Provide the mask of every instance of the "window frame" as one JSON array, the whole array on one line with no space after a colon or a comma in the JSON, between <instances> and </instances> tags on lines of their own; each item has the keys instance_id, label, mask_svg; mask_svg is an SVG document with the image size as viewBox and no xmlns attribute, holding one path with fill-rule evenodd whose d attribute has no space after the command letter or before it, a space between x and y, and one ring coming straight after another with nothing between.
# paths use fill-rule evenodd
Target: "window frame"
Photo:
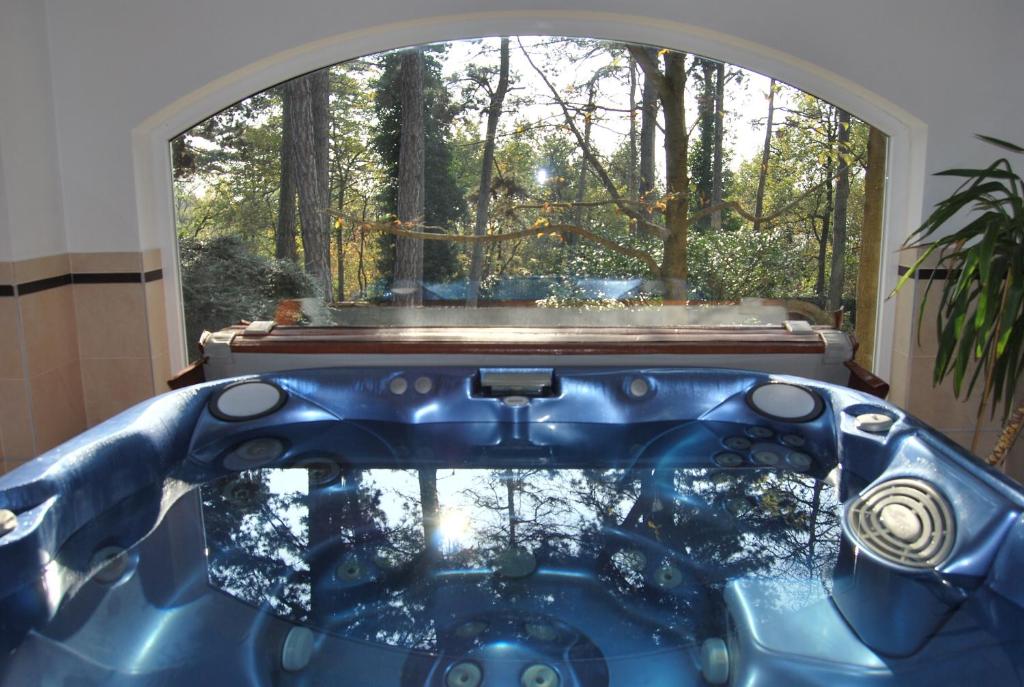
<instances>
[{"instance_id":1,"label":"window frame","mask_svg":"<svg viewBox=\"0 0 1024 687\"><path fill-rule=\"evenodd\" d=\"M495 35L582 36L662 46L668 49L698 53L768 75L833 103L884 131L889 138L882 247L879 269L879 294L888 294L898 279L896 250L921 219L925 176L926 125L902 108L850 80L787 53L699 27L661 20L654 22L642 17L584 12L527 11L439 17L428 21L390 24L336 36L267 57L220 78L179 99L146 119L132 131L136 195L142 248L158 246L162 253L167 336L172 368L185 368L187 359L173 203L170 140L229 105L290 78L315 69L378 52L413 45ZM886 378L890 372L895 336L908 336L912 322L895 322L895 302L880 300L876 312L874 373Z\"/></svg>"}]
</instances>

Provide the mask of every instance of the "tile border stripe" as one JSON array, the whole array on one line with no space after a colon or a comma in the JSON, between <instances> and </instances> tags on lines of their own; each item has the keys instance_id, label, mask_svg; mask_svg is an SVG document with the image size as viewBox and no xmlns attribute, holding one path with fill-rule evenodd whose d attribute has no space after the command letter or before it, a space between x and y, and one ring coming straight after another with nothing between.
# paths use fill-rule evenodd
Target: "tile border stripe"
<instances>
[{"instance_id":1,"label":"tile border stripe","mask_svg":"<svg viewBox=\"0 0 1024 687\"><path fill-rule=\"evenodd\" d=\"M951 275L955 277L956 271L943 268L918 268L912 278L920 280L927 280L931 279L944 280L949 279ZM899 265L898 270L898 275L903 276L910 272L910 266L904 265Z\"/></svg>"},{"instance_id":2,"label":"tile border stripe","mask_svg":"<svg viewBox=\"0 0 1024 687\"><path fill-rule=\"evenodd\" d=\"M156 269L146 272L71 273L64 274L14 285L8 284L0 284L0 297L22 296L72 284L143 284L163 279L162 269Z\"/></svg>"}]
</instances>

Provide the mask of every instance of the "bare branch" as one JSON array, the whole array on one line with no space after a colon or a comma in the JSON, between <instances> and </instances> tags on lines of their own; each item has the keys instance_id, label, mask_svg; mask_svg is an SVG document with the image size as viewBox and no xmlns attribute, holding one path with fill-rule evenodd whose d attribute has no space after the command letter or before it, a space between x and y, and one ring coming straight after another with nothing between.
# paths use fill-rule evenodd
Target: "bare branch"
<instances>
[{"instance_id":1,"label":"bare branch","mask_svg":"<svg viewBox=\"0 0 1024 687\"><path fill-rule=\"evenodd\" d=\"M587 142L583 134L577 126L564 100L542 70L538 68L520 41L518 41L521 50L527 61L549 89L555 101L562 110L566 124L576 139L582 154L598 176L607 191L615 203L626 215L640 223L646 222L646 218L640 213L629 207L619 193L606 169L594 153L592 148ZM666 239L668 235L665 231L661 238Z\"/></svg>"}]
</instances>

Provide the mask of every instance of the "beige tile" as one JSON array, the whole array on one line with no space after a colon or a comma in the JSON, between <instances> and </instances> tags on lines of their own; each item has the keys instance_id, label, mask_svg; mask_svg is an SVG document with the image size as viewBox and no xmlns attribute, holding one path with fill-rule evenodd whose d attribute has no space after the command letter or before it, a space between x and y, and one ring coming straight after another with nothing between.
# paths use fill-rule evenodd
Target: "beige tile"
<instances>
[{"instance_id":1,"label":"beige tile","mask_svg":"<svg viewBox=\"0 0 1024 687\"><path fill-rule=\"evenodd\" d=\"M27 459L35 456L33 429L27 385L25 380L0 380L0 432L3 436L5 459Z\"/></svg>"},{"instance_id":2,"label":"beige tile","mask_svg":"<svg viewBox=\"0 0 1024 687\"><path fill-rule=\"evenodd\" d=\"M78 357L78 348L72 287L69 285L21 296L17 300L21 318L27 373L30 378L76 361Z\"/></svg>"},{"instance_id":3,"label":"beige tile","mask_svg":"<svg viewBox=\"0 0 1024 687\"><path fill-rule=\"evenodd\" d=\"M983 458L989 454L999 436L999 431L983 431L979 434L977 451L975 453L978 457ZM946 436L966 450L970 452L974 434L972 430L965 430L963 431L954 431L945 433Z\"/></svg>"},{"instance_id":4,"label":"beige tile","mask_svg":"<svg viewBox=\"0 0 1024 687\"><path fill-rule=\"evenodd\" d=\"M15 282L20 284L70 273L70 262L67 254L55 255L13 262L13 267Z\"/></svg>"},{"instance_id":5,"label":"beige tile","mask_svg":"<svg viewBox=\"0 0 1024 687\"><path fill-rule=\"evenodd\" d=\"M38 453L42 453L86 430L86 420L83 395L81 370L79 364L75 363L59 367L29 380L32 392L32 401L31 405Z\"/></svg>"},{"instance_id":6,"label":"beige tile","mask_svg":"<svg viewBox=\"0 0 1024 687\"><path fill-rule=\"evenodd\" d=\"M142 283L126 284L74 284L75 306L75 318L77 323L79 352L82 358L150 358L146 315L145 292Z\"/></svg>"},{"instance_id":7,"label":"beige tile","mask_svg":"<svg viewBox=\"0 0 1024 687\"><path fill-rule=\"evenodd\" d=\"M943 282L936 280L925 301L926 281L919 281L908 285L897 294L894 316L897 332L894 342L894 351L908 353L915 356L932 356L936 354L938 341L936 327L936 319L940 302ZM920 322L920 331L918 326L922 302L924 306L923 318Z\"/></svg>"},{"instance_id":8,"label":"beige tile","mask_svg":"<svg viewBox=\"0 0 1024 687\"><path fill-rule=\"evenodd\" d=\"M925 301L925 294L926 282L920 282L915 292L915 305L911 314L914 330L910 351L912 355L921 356L935 356L938 348L938 336L936 326L936 320L939 310L944 282L937 281L932 284L932 288ZM920 322L920 333L918 333L918 318L921 312L923 302L923 318Z\"/></svg>"},{"instance_id":9,"label":"beige tile","mask_svg":"<svg viewBox=\"0 0 1024 687\"><path fill-rule=\"evenodd\" d=\"M171 390L167 383L172 374L169 352L166 351L152 358L153 390L154 396Z\"/></svg>"},{"instance_id":10,"label":"beige tile","mask_svg":"<svg viewBox=\"0 0 1024 687\"><path fill-rule=\"evenodd\" d=\"M152 361L148 358L113 358L109 359L82 359L82 379L84 390L86 415L90 427L153 395L153 380Z\"/></svg>"},{"instance_id":11,"label":"beige tile","mask_svg":"<svg viewBox=\"0 0 1024 687\"><path fill-rule=\"evenodd\" d=\"M1007 475L1019 482L1024 482L1024 436L1020 436L1007 457L1005 469ZM988 456L998 440L1000 431L983 431L979 434L977 448L974 454L983 461ZM973 439L973 431L950 432L946 436L970 452Z\"/></svg>"},{"instance_id":12,"label":"beige tile","mask_svg":"<svg viewBox=\"0 0 1024 687\"><path fill-rule=\"evenodd\" d=\"M15 283L14 276L13 263L6 261L0 261L0 285L10 285Z\"/></svg>"},{"instance_id":13,"label":"beige tile","mask_svg":"<svg viewBox=\"0 0 1024 687\"><path fill-rule=\"evenodd\" d=\"M910 368L910 392L905 408L912 414L934 427L944 432L957 432L972 431L978 421L978 411L982 380L979 381L971 398L966 401L964 396L969 379L969 375L965 381L960 400L954 396L952 374L938 386L932 386L934 357L911 357ZM997 430L1001 425L999 412L992 419L987 409L981 419L982 430Z\"/></svg>"},{"instance_id":14,"label":"beige tile","mask_svg":"<svg viewBox=\"0 0 1024 687\"><path fill-rule=\"evenodd\" d=\"M142 272L142 255L137 252L98 252L94 253L70 253L71 272L78 273L128 272L137 273Z\"/></svg>"},{"instance_id":15,"label":"beige tile","mask_svg":"<svg viewBox=\"0 0 1024 687\"><path fill-rule=\"evenodd\" d=\"M142 251L142 263L144 272L148 272L153 270L162 268L162 256L161 249L157 248L153 248Z\"/></svg>"},{"instance_id":16,"label":"beige tile","mask_svg":"<svg viewBox=\"0 0 1024 687\"><path fill-rule=\"evenodd\" d=\"M155 355L169 351L167 328L165 296L164 291L165 284L164 280L158 280L145 285L146 311L150 351L151 355Z\"/></svg>"},{"instance_id":17,"label":"beige tile","mask_svg":"<svg viewBox=\"0 0 1024 687\"><path fill-rule=\"evenodd\" d=\"M0 297L0 379L23 379L25 374L22 357L20 336L21 328L17 300L12 297Z\"/></svg>"},{"instance_id":18,"label":"beige tile","mask_svg":"<svg viewBox=\"0 0 1024 687\"><path fill-rule=\"evenodd\" d=\"M890 373L888 381L890 385L890 392L887 400L901 407L905 407L908 401L911 381L909 374L910 356L904 352L894 351L892 356Z\"/></svg>"},{"instance_id":19,"label":"beige tile","mask_svg":"<svg viewBox=\"0 0 1024 687\"><path fill-rule=\"evenodd\" d=\"M894 296L895 304L894 316L895 328L895 334L893 344L894 353L909 354L915 345L915 316L914 309L916 282L909 282Z\"/></svg>"}]
</instances>

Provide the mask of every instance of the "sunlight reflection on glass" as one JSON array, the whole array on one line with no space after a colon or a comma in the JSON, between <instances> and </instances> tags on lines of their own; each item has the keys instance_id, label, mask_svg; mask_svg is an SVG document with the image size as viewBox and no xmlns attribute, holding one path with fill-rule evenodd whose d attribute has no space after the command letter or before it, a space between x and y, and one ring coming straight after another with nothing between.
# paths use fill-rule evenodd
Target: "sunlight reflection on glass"
<instances>
[{"instance_id":1,"label":"sunlight reflection on glass","mask_svg":"<svg viewBox=\"0 0 1024 687\"><path fill-rule=\"evenodd\" d=\"M463 548L469 542L472 526L468 513L463 510L455 508L448 508L441 511L439 522L439 532L444 552L452 552Z\"/></svg>"}]
</instances>

